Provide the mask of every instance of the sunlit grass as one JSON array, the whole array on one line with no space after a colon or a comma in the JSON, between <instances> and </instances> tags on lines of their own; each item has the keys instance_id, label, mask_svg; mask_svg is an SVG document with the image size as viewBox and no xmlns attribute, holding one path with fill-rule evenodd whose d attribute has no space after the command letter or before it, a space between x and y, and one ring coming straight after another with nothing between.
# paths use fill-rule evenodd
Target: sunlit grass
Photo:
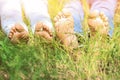
<instances>
[{"instance_id":1,"label":"sunlit grass","mask_svg":"<svg viewBox=\"0 0 120 80\"><path fill-rule=\"evenodd\" d=\"M92 38L88 39L84 38L84 39L79 38L80 42L81 41L80 45L81 47L79 48L81 53L79 58L77 62L73 61L73 60L69 54L69 52L61 45L59 41L55 39L51 42L48 42L43 39L39 39L33 37L29 43L29 44L24 43L15 45L11 43L4 33L0 30L0 80L27 80L119 80L120 78L120 32L120 21L116 21L118 22L114 24L118 26L116 27L112 38L103 40L104 39L98 38ZM53 22L53 19L56 15L62 8L65 0L49 0L49 12ZM86 24L87 20L87 16L85 19L85 25L88 25ZM120 17L115 17L115 20L118 20ZM116 14L117 15L119 15L119 8ZM86 12L86 16L88 15L87 11L84 12ZM30 22L25 22L28 23Z\"/></svg>"}]
</instances>

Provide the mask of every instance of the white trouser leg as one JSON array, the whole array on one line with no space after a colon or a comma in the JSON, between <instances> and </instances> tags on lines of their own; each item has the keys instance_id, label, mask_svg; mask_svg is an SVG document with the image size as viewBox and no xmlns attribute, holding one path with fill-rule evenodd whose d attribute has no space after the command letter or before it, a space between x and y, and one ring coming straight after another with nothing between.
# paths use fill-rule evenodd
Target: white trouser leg
<instances>
[{"instance_id":1,"label":"white trouser leg","mask_svg":"<svg viewBox=\"0 0 120 80\"><path fill-rule=\"evenodd\" d=\"M24 8L25 14L30 21L32 30L34 34L35 29L35 25L39 22L42 22L46 24L49 28L53 30L53 26L49 15L48 12L48 1L46 0L22 0Z\"/></svg>"},{"instance_id":2,"label":"white trouser leg","mask_svg":"<svg viewBox=\"0 0 120 80\"><path fill-rule=\"evenodd\" d=\"M27 27L26 26L23 22L22 17L21 4L20 0L0 0L0 6L2 3L1 10L1 23L2 29L8 36L9 34L11 29L16 23L17 25L17 23L22 25L25 29L27 32Z\"/></svg>"}]
</instances>

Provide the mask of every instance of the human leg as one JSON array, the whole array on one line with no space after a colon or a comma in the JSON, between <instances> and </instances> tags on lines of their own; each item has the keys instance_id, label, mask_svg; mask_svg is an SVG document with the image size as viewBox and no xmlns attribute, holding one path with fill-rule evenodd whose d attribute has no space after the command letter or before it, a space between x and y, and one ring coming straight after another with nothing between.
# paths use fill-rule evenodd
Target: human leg
<instances>
[{"instance_id":1,"label":"human leg","mask_svg":"<svg viewBox=\"0 0 120 80\"><path fill-rule=\"evenodd\" d=\"M55 18L55 27L57 35L57 36L65 46L69 47L74 48L78 47L78 43L77 38L75 34L75 32L82 32L82 26L81 22L83 19L84 14L83 11L81 4L79 0L72 0L66 4L63 9Z\"/></svg>"},{"instance_id":2,"label":"human leg","mask_svg":"<svg viewBox=\"0 0 120 80\"><path fill-rule=\"evenodd\" d=\"M109 33L109 36L112 36L113 31L114 27L113 20L114 13L117 0L91 0L93 1L91 5L92 5L91 8L91 12L94 12L91 14L94 14L95 10L98 10L98 14L100 14L102 11L103 15L104 16L100 15L98 16L101 17L100 20L102 20L102 24L104 24L100 27L102 27L103 34L105 30L108 36ZM94 29L96 27L98 26L96 25L97 26L93 25L96 24L94 22L95 20L95 18L92 20L90 17L88 20L89 23L87 23ZM108 18L108 19L104 21L105 18ZM99 24L99 20L97 21ZM93 23L95 24L89 24L91 23ZM107 25L107 26L104 25L108 24ZM108 27L109 30L107 30ZM103 16L104 18L102 18ZM97 16L96 17L97 19Z\"/></svg>"},{"instance_id":3,"label":"human leg","mask_svg":"<svg viewBox=\"0 0 120 80\"><path fill-rule=\"evenodd\" d=\"M6 33L9 38L13 43L17 43L21 40L23 40L27 41L28 39L28 32L27 28L22 19L22 14L20 0L1 0L2 3L1 8L1 24L2 30Z\"/></svg>"},{"instance_id":4,"label":"human leg","mask_svg":"<svg viewBox=\"0 0 120 80\"><path fill-rule=\"evenodd\" d=\"M2 1L1 12L1 24L2 30L6 33L10 40L14 43L18 43L21 39L27 41L28 39L28 32L27 28L22 19L22 17L21 4L19 0L2 0L4 1L0 0Z\"/></svg>"},{"instance_id":5,"label":"human leg","mask_svg":"<svg viewBox=\"0 0 120 80\"><path fill-rule=\"evenodd\" d=\"M24 0L22 1L23 3L25 14L30 21L31 27L32 28L32 32L36 35L41 36L39 37L43 37L49 40L51 40L53 37L52 33L53 31L53 26L51 21L50 16L48 12L48 3L47 2L49 1L45 0Z\"/></svg>"}]
</instances>

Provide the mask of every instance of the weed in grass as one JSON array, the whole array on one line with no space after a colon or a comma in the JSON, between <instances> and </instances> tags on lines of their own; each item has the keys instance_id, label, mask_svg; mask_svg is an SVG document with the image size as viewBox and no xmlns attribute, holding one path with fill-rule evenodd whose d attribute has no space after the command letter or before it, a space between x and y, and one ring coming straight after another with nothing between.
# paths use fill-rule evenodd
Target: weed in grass
<instances>
[{"instance_id":1,"label":"weed in grass","mask_svg":"<svg viewBox=\"0 0 120 80\"><path fill-rule=\"evenodd\" d=\"M1 30L0 33L0 80L119 80L120 78L120 32L120 25L119 27L117 22L117 27L116 27L112 38L106 39L103 40L100 36L100 38L90 38L86 39L86 37L82 36L79 35L81 34L77 34L79 38L78 37L80 44L79 48L81 53L80 55L80 59L76 62L74 62L69 54L69 53L59 41L56 37L52 42L48 42L43 39L32 36L31 40L27 44L23 43L14 45L10 42L6 36ZM62 8L64 0L49 0L49 11L53 21L54 16L62 9ZM117 13L116 13L116 14L120 15Z\"/></svg>"}]
</instances>

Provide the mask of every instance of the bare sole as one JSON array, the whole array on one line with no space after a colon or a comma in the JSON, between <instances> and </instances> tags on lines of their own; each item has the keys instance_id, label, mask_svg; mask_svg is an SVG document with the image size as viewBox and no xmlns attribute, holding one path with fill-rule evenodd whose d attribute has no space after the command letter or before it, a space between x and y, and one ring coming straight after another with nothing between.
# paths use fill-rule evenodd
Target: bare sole
<instances>
[{"instance_id":1,"label":"bare sole","mask_svg":"<svg viewBox=\"0 0 120 80\"><path fill-rule=\"evenodd\" d=\"M90 13L88 21L88 24L90 28L92 35L96 34L94 33L96 32L100 33L102 35L108 35L109 26L108 19L105 15L104 13L96 11L94 11Z\"/></svg>"},{"instance_id":2,"label":"bare sole","mask_svg":"<svg viewBox=\"0 0 120 80\"><path fill-rule=\"evenodd\" d=\"M48 26L41 22L40 22L36 24L35 31L35 35L40 36L38 37L42 37L48 40L52 40L53 39L53 35L51 30L50 30Z\"/></svg>"},{"instance_id":3,"label":"bare sole","mask_svg":"<svg viewBox=\"0 0 120 80\"><path fill-rule=\"evenodd\" d=\"M60 39L64 46L65 44L65 46L70 48L74 48L78 47L78 43L76 35L74 33L74 22L72 16L69 12L63 11L61 12L56 16L54 20L55 22L55 28L57 37Z\"/></svg>"},{"instance_id":4,"label":"bare sole","mask_svg":"<svg viewBox=\"0 0 120 80\"><path fill-rule=\"evenodd\" d=\"M29 33L19 24L15 24L15 26L13 26L8 36L12 43L18 43L22 41L23 41L27 42L29 39Z\"/></svg>"}]
</instances>

